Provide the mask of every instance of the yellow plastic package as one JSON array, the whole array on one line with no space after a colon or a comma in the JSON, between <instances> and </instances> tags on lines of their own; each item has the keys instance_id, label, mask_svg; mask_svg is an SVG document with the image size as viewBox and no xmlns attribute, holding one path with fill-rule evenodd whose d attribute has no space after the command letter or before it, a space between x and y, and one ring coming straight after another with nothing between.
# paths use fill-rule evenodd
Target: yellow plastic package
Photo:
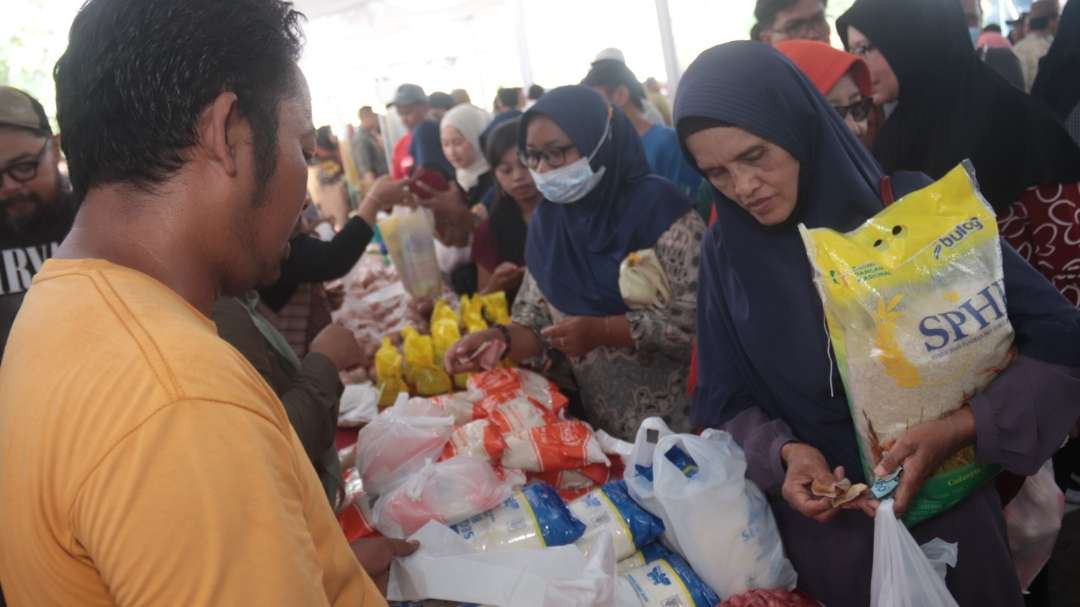
<instances>
[{"instance_id":1,"label":"yellow plastic package","mask_svg":"<svg viewBox=\"0 0 1080 607\"><path fill-rule=\"evenodd\" d=\"M483 316L483 303L479 295L472 297L462 296L460 300L461 316L468 334L475 333L487 329L488 325Z\"/></svg>"},{"instance_id":2,"label":"yellow plastic package","mask_svg":"<svg viewBox=\"0 0 1080 607\"><path fill-rule=\"evenodd\" d=\"M452 320L459 328L461 324L461 319L457 312L442 298L436 301L430 321L433 327L439 320Z\"/></svg>"},{"instance_id":3,"label":"yellow plastic package","mask_svg":"<svg viewBox=\"0 0 1080 607\"><path fill-rule=\"evenodd\" d=\"M800 229L823 304L830 337L846 392L867 477L894 441L910 427L947 416L964 405L1012 361L1013 332L1006 309L1001 247L994 212L978 191L970 164L966 162L932 185L902 198L850 233L843 234L827 229ZM997 468L974 463L974 448L967 448L951 458L927 481L904 519L911 526L947 510L997 473Z\"/></svg>"},{"instance_id":4,"label":"yellow plastic package","mask_svg":"<svg viewBox=\"0 0 1080 607\"><path fill-rule=\"evenodd\" d=\"M445 354L461 337L457 320L443 318L432 322L432 336L434 347L435 364L445 366ZM467 386L468 374L458 374L454 376L454 384L460 389L465 390Z\"/></svg>"},{"instance_id":5,"label":"yellow plastic package","mask_svg":"<svg viewBox=\"0 0 1080 607\"><path fill-rule=\"evenodd\" d=\"M393 405L396 401L398 394L406 390L402 374L402 356L388 337L384 337L381 346L375 356L375 363L378 385L381 390L378 406L383 408Z\"/></svg>"},{"instance_id":6,"label":"yellow plastic package","mask_svg":"<svg viewBox=\"0 0 1080 607\"><path fill-rule=\"evenodd\" d=\"M405 372L406 380L416 389L416 393L422 396L431 396L448 393L451 389L451 382L449 376L435 362L433 338L429 335L421 335L414 329L407 327L402 333L405 338L403 348L405 360Z\"/></svg>"},{"instance_id":7,"label":"yellow plastic package","mask_svg":"<svg viewBox=\"0 0 1080 607\"><path fill-rule=\"evenodd\" d=\"M509 312L509 307L505 292L500 291L484 295L476 295L481 300L483 307L484 315L489 322L493 324L501 324L505 325L511 323L511 318Z\"/></svg>"}]
</instances>

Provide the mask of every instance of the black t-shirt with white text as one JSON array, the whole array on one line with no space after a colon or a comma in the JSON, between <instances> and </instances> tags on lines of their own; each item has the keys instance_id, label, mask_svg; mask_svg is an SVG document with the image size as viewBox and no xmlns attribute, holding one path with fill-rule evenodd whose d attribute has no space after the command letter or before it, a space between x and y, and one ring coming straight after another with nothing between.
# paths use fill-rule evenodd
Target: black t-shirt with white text
<instances>
[{"instance_id":1,"label":"black t-shirt with white text","mask_svg":"<svg viewBox=\"0 0 1080 607\"><path fill-rule=\"evenodd\" d=\"M51 258L70 229L77 209L75 202L70 196L65 196L48 208L34 227L24 232L14 233L8 230L0 230L0 360L11 328L26 292L30 288L33 278L47 259Z\"/></svg>"}]
</instances>

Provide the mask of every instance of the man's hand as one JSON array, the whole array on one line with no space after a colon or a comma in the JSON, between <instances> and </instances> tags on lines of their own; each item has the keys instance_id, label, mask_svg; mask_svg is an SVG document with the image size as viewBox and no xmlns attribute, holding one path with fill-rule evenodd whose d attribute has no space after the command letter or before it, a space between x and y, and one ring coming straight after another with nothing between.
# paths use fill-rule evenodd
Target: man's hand
<instances>
[{"instance_id":1,"label":"man's hand","mask_svg":"<svg viewBox=\"0 0 1080 607\"><path fill-rule=\"evenodd\" d=\"M345 371L356 367L364 362L363 352L352 332L341 325L330 324L317 334L310 347L310 351L324 355L332 362L339 371Z\"/></svg>"},{"instance_id":2,"label":"man's hand","mask_svg":"<svg viewBox=\"0 0 1080 607\"><path fill-rule=\"evenodd\" d=\"M390 567L394 557L410 556L419 548L419 543L387 538L369 538L354 541L351 545L352 550L363 568L376 585L381 593L385 596L386 592Z\"/></svg>"}]
</instances>

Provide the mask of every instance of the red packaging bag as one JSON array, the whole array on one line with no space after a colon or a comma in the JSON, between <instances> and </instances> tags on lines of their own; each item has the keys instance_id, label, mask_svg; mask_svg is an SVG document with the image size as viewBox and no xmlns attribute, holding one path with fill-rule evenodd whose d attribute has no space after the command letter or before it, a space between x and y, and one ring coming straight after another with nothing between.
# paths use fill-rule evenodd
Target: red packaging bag
<instances>
[{"instance_id":1,"label":"red packaging bag","mask_svg":"<svg viewBox=\"0 0 1080 607\"><path fill-rule=\"evenodd\" d=\"M502 457L502 465L506 468L518 469L536 472L582 468L591 464L610 465L588 425L579 421L565 421L505 436L506 449Z\"/></svg>"}]
</instances>

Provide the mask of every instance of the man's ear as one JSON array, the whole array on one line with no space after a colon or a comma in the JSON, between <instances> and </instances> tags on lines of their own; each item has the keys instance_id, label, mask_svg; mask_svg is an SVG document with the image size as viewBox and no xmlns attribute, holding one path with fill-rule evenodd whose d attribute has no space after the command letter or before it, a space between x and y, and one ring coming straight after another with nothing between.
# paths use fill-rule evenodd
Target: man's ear
<instances>
[{"instance_id":1,"label":"man's ear","mask_svg":"<svg viewBox=\"0 0 1080 607\"><path fill-rule=\"evenodd\" d=\"M209 160L219 164L224 172L230 176L234 176L238 173L237 161L238 127L242 121L239 119L237 103L238 99L235 93L226 91L219 94L203 112L199 120L198 145Z\"/></svg>"},{"instance_id":2,"label":"man's ear","mask_svg":"<svg viewBox=\"0 0 1080 607\"><path fill-rule=\"evenodd\" d=\"M51 164L54 168L58 166L61 158L61 143L60 134L52 136L50 144L48 144L50 149L52 160Z\"/></svg>"}]
</instances>

